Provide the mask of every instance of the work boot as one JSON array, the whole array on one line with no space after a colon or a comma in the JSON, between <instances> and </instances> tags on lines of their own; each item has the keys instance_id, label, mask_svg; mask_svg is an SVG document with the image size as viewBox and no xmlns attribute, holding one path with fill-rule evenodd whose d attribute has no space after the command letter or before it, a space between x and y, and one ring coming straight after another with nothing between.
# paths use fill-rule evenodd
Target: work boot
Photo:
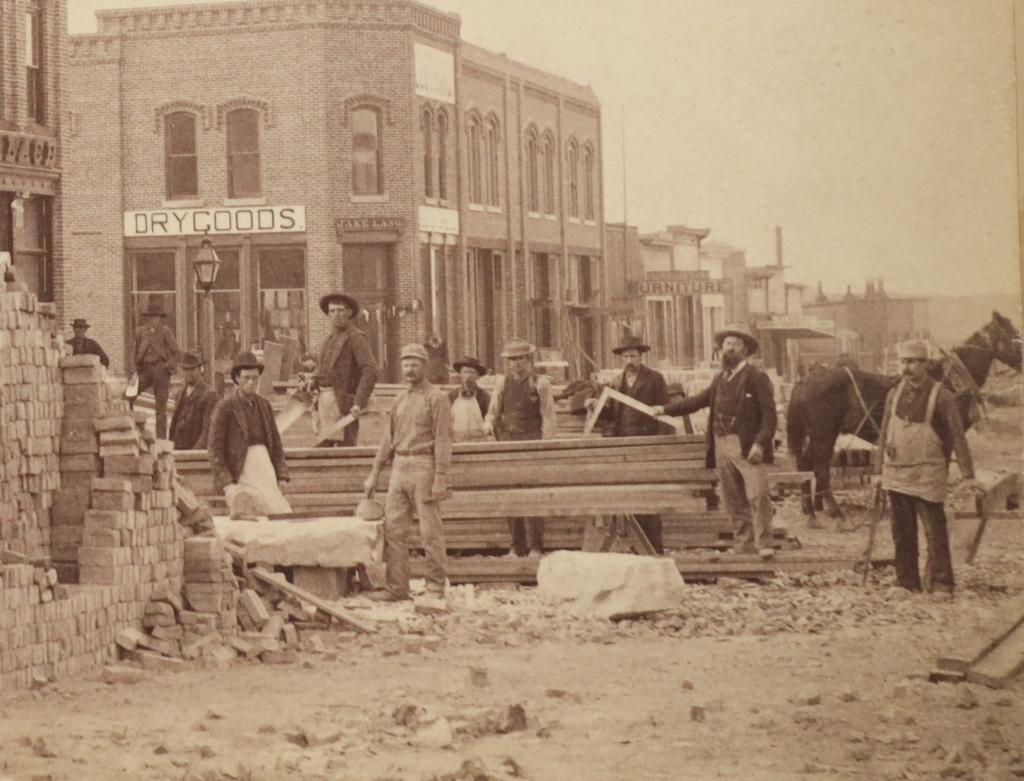
<instances>
[{"instance_id":1,"label":"work boot","mask_svg":"<svg viewBox=\"0 0 1024 781\"><path fill-rule=\"evenodd\" d=\"M538 559L542 557L543 553L542 549L536 548L531 548L528 554L528 558L533 559Z\"/></svg>"},{"instance_id":2,"label":"work boot","mask_svg":"<svg viewBox=\"0 0 1024 781\"><path fill-rule=\"evenodd\" d=\"M414 599L414 608L416 613L427 615L438 615L447 613L450 610L443 594L432 592L428 592L422 596Z\"/></svg>"},{"instance_id":3,"label":"work boot","mask_svg":"<svg viewBox=\"0 0 1024 781\"><path fill-rule=\"evenodd\" d=\"M758 555L760 558L765 560L774 558L775 554L775 549L768 547L770 548L762 548L758 550Z\"/></svg>"}]
</instances>

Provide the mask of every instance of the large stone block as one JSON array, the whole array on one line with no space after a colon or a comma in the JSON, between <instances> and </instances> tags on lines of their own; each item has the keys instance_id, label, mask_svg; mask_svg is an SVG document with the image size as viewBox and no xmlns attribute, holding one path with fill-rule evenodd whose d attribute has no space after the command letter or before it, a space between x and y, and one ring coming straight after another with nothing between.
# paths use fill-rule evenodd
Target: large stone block
<instances>
[{"instance_id":1,"label":"large stone block","mask_svg":"<svg viewBox=\"0 0 1024 781\"><path fill-rule=\"evenodd\" d=\"M613 553L592 553L576 551L558 551L542 558L537 575L539 594L546 602L563 606L575 614L611 618L625 617L678 607L685 594L684 582L673 560L669 558Z\"/></svg>"},{"instance_id":2,"label":"large stone block","mask_svg":"<svg viewBox=\"0 0 1024 781\"><path fill-rule=\"evenodd\" d=\"M51 522L55 525L75 525L79 526L83 523L85 512L89 509L90 491L86 488L63 488L53 493L53 503L51 507Z\"/></svg>"},{"instance_id":3,"label":"large stone block","mask_svg":"<svg viewBox=\"0 0 1024 781\"><path fill-rule=\"evenodd\" d=\"M274 565L334 568L379 562L382 558L383 536L381 523L363 521L357 518L341 518L335 517L309 520L299 524L268 522L233 521L222 517L215 517L217 534L223 539L244 548L248 559Z\"/></svg>"}]
</instances>

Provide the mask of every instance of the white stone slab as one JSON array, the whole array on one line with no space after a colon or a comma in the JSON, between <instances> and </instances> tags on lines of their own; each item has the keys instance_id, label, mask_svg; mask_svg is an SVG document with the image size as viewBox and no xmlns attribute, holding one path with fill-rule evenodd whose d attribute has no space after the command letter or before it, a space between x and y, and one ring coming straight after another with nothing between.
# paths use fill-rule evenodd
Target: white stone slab
<instances>
[{"instance_id":1,"label":"white stone slab","mask_svg":"<svg viewBox=\"0 0 1024 781\"><path fill-rule=\"evenodd\" d=\"M250 561L283 566L328 567L349 567L381 561L383 541L382 522L367 522L355 517L327 517L298 521L267 520L245 521L219 516L214 518L216 532L221 539L243 547Z\"/></svg>"}]
</instances>

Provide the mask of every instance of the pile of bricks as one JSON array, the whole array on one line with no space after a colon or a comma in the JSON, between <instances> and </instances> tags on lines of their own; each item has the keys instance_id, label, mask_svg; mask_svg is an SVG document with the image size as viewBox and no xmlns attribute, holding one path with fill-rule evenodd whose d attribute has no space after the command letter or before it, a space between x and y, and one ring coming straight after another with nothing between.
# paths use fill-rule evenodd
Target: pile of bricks
<instances>
[{"instance_id":1,"label":"pile of bricks","mask_svg":"<svg viewBox=\"0 0 1024 781\"><path fill-rule=\"evenodd\" d=\"M36 557L45 556L49 545L49 514L53 492L59 487L58 456L62 395L58 363L61 353L55 321L38 309L35 297L23 292L0 292L0 545Z\"/></svg>"},{"instance_id":2,"label":"pile of bricks","mask_svg":"<svg viewBox=\"0 0 1024 781\"><path fill-rule=\"evenodd\" d=\"M34 567L30 564L11 564L0 567L0 692L25 688L96 667L110 657L118 620L118 607L114 588L81 588L56 583L56 570Z\"/></svg>"}]
</instances>

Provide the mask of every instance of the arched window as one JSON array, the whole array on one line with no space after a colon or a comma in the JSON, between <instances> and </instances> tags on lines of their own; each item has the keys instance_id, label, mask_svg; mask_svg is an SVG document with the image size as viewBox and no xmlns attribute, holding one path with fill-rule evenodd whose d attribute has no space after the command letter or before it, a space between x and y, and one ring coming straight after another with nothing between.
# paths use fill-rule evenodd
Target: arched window
<instances>
[{"instance_id":1,"label":"arched window","mask_svg":"<svg viewBox=\"0 0 1024 781\"><path fill-rule=\"evenodd\" d=\"M260 170L259 112L253 109L235 109L226 114L226 127L228 174L228 193L231 198L257 197L261 194Z\"/></svg>"},{"instance_id":2,"label":"arched window","mask_svg":"<svg viewBox=\"0 0 1024 781\"><path fill-rule=\"evenodd\" d=\"M573 139L569 140L567 152L568 204L568 213L571 218L578 219L580 215L579 206L579 150L578 143Z\"/></svg>"},{"instance_id":3,"label":"arched window","mask_svg":"<svg viewBox=\"0 0 1024 781\"><path fill-rule=\"evenodd\" d=\"M588 144L584 150L584 216L587 221L595 221L595 170L595 156L593 148Z\"/></svg>"},{"instance_id":4,"label":"arched window","mask_svg":"<svg viewBox=\"0 0 1024 781\"><path fill-rule=\"evenodd\" d=\"M540 173L540 158L539 140L535 132L529 131L526 143L528 212L540 213L539 177Z\"/></svg>"},{"instance_id":5,"label":"arched window","mask_svg":"<svg viewBox=\"0 0 1024 781\"><path fill-rule=\"evenodd\" d=\"M476 204L483 204L482 188L483 184L482 130L479 117L471 114L468 124L468 133L467 162L469 189L468 197L470 202Z\"/></svg>"},{"instance_id":6,"label":"arched window","mask_svg":"<svg viewBox=\"0 0 1024 781\"><path fill-rule=\"evenodd\" d=\"M500 205L499 176L499 129L497 121L493 118L488 120L486 130L487 185L487 204L496 207Z\"/></svg>"},{"instance_id":7,"label":"arched window","mask_svg":"<svg viewBox=\"0 0 1024 781\"><path fill-rule=\"evenodd\" d=\"M556 210L555 191L555 144L553 136L549 133L545 133L543 144L544 166L544 212L547 214L554 214Z\"/></svg>"},{"instance_id":8,"label":"arched window","mask_svg":"<svg viewBox=\"0 0 1024 781\"><path fill-rule=\"evenodd\" d=\"M167 199L172 200L198 195L198 182L196 140L196 117L188 112L173 112L164 117L165 158L165 180Z\"/></svg>"},{"instance_id":9,"label":"arched window","mask_svg":"<svg viewBox=\"0 0 1024 781\"><path fill-rule=\"evenodd\" d=\"M433 118L429 110L424 110L421 116L421 124L423 151L424 196L431 199L434 195L433 178Z\"/></svg>"},{"instance_id":10,"label":"arched window","mask_svg":"<svg viewBox=\"0 0 1024 781\"><path fill-rule=\"evenodd\" d=\"M437 167L438 197L442 200L448 200L447 157L447 144L448 122L447 114L442 111L437 115Z\"/></svg>"},{"instance_id":11,"label":"arched window","mask_svg":"<svg viewBox=\"0 0 1024 781\"><path fill-rule=\"evenodd\" d=\"M363 106L353 109L351 114L352 136L352 193L358 195L369 195L382 194L383 186L381 173L382 163L380 128L380 112L375 108Z\"/></svg>"}]
</instances>

